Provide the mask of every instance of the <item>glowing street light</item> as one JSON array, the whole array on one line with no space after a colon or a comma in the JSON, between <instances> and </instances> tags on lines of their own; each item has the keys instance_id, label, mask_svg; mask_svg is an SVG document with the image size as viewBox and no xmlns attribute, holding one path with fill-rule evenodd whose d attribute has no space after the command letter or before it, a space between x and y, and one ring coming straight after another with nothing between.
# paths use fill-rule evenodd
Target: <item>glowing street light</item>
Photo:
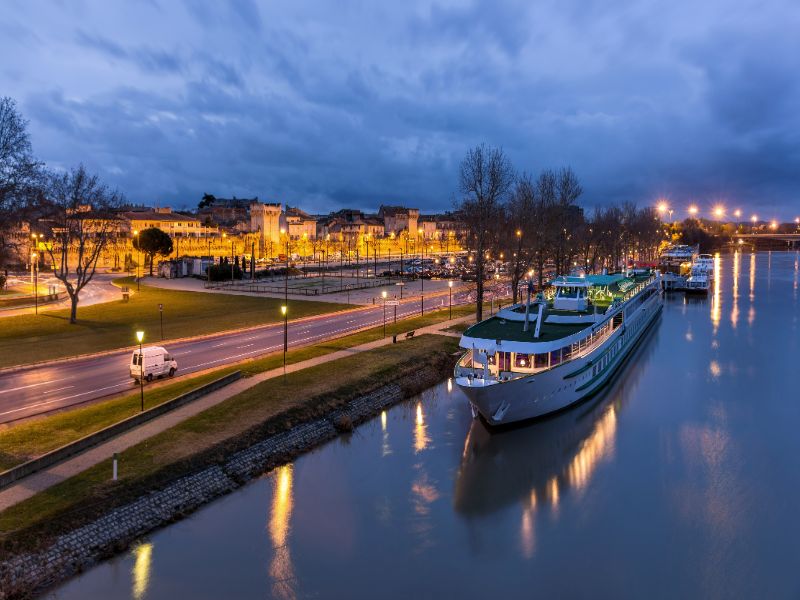
<instances>
[{"instance_id":1,"label":"glowing street light","mask_svg":"<svg viewBox=\"0 0 800 600\"><path fill-rule=\"evenodd\" d=\"M140 280L139 271L139 264L141 261L141 250L139 244L139 231L134 229L133 234L136 248L138 252L137 255L137 277L136 275L137 283L137 292L140 291L140 287L139 278Z\"/></svg>"},{"instance_id":2,"label":"glowing street light","mask_svg":"<svg viewBox=\"0 0 800 600\"><path fill-rule=\"evenodd\" d=\"M774 230L777 229L778 225L777 221L773 220L772 220L770 224L770 228Z\"/></svg>"},{"instance_id":3,"label":"glowing street light","mask_svg":"<svg viewBox=\"0 0 800 600\"><path fill-rule=\"evenodd\" d=\"M751 221L754 225L758 220L758 219L757 215L752 215L751 217Z\"/></svg>"},{"instance_id":4,"label":"glowing street light","mask_svg":"<svg viewBox=\"0 0 800 600\"><path fill-rule=\"evenodd\" d=\"M34 290L35 302L35 314L38 315L38 253L34 252L31 255L31 268L34 275L33 286Z\"/></svg>"},{"instance_id":5,"label":"glowing street light","mask_svg":"<svg viewBox=\"0 0 800 600\"><path fill-rule=\"evenodd\" d=\"M143 353L142 344L144 336L144 331L137 331L136 336L139 346L138 363L140 370L139 374L140 392L140 401L141 409L142 413L144 409L143 383L145 374L144 371L145 367Z\"/></svg>"},{"instance_id":6,"label":"glowing street light","mask_svg":"<svg viewBox=\"0 0 800 600\"><path fill-rule=\"evenodd\" d=\"M449 279L448 283L449 293L449 319L452 320L452 295L453 281Z\"/></svg>"},{"instance_id":7,"label":"glowing street light","mask_svg":"<svg viewBox=\"0 0 800 600\"><path fill-rule=\"evenodd\" d=\"M738 219L741 217L741 213L742 214L740 209L736 209L733 214L734 214L734 217Z\"/></svg>"},{"instance_id":8,"label":"glowing street light","mask_svg":"<svg viewBox=\"0 0 800 600\"><path fill-rule=\"evenodd\" d=\"M381 294L383 301L383 336L385 339L386 335L386 305L387 293L384 289L381 293Z\"/></svg>"},{"instance_id":9,"label":"glowing street light","mask_svg":"<svg viewBox=\"0 0 800 600\"><path fill-rule=\"evenodd\" d=\"M688 209L689 214L693 217L697 215L698 211L698 207L695 205L690 205Z\"/></svg>"},{"instance_id":10,"label":"glowing street light","mask_svg":"<svg viewBox=\"0 0 800 600\"><path fill-rule=\"evenodd\" d=\"M288 343L288 309L287 305L281 305L281 312L283 317L284 325L283 355L283 366L284 382L285 384L286 372L286 359Z\"/></svg>"},{"instance_id":11,"label":"glowing street light","mask_svg":"<svg viewBox=\"0 0 800 600\"><path fill-rule=\"evenodd\" d=\"M724 217L725 211L724 207L720 205L716 207L715 207L713 213L715 217L720 218Z\"/></svg>"}]
</instances>

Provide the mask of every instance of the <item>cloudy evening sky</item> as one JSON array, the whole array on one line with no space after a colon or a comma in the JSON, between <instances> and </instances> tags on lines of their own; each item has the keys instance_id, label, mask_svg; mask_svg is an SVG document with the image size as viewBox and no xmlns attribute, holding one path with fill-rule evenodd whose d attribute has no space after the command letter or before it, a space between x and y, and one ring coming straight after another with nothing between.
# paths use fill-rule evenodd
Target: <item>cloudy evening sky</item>
<instances>
[{"instance_id":1,"label":"cloudy evening sky","mask_svg":"<svg viewBox=\"0 0 800 600\"><path fill-rule=\"evenodd\" d=\"M4 0L0 20L0 95L12 96L29 122L35 154L55 168L83 162L134 202L194 207L203 192L288 202L318 213L346 206L369 209L388 202L417 206L426 211L448 209L457 190L458 164L468 147L483 142L504 147L520 171L571 164L585 187L584 206L628 199L644 205L666 196L680 212L692 201L706 210L717 202L768 218L792 219L800 209L800 5L793 1L621 1L419 2L194 1L107 2Z\"/></svg>"}]
</instances>

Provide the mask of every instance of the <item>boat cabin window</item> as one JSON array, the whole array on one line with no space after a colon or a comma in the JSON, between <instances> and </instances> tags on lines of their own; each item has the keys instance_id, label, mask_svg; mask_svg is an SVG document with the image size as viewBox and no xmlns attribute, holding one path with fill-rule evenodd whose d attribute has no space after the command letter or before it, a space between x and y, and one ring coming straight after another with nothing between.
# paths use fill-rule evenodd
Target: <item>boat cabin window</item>
<instances>
[{"instance_id":1,"label":"boat cabin window","mask_svg":"<svg viewBox=\"0 0 800 600\"><path fill-rule=\"evenodd\" d=\"M539 353L534 355L534 368L548 368L548 353Z\"/></svg>"},{"instance_id":2,"label":"boat cabin window","mask_svg":"<svg viewBox=\"0 0 800 600\"><path fill-rule=\"evenodd\" d=\"M558 286L557 297L560 298L571 298L576 299L585 297L586 293L586 289L584 287Z\"/></svg>"},{"instance_id":3,"label":"boat cabin window","mask_svg":"<svg viewBox=\"0 0 800 600\"><path fill-rule=\"evenodd\" d=\"M566 361L570 360L572 353L572 346L566 346L562 348L561 353L562 362L566 362Z\"/></svg>"},{"instance_id":4,"label":"boat cabin window","mask_svg":"<svg viewBox=\"0 0 800 600\"><path fill-rule=\"evenodd\" d=\"M559 349L550 352L550 364L551 366L555 366L561 363L561 349Z\"/></svg>"},{"instance_id":5,"label":"boat cabin window","mask_svg":"<svg viewBox=\"0 0 800 600\"><path fill-rule=\"evenodd\" d=\"M530 368L531 364L530 363L530 355L521 353L515 353L515 359L514 363L515 367L522 368Z\"/></svg>"}]
</instances>

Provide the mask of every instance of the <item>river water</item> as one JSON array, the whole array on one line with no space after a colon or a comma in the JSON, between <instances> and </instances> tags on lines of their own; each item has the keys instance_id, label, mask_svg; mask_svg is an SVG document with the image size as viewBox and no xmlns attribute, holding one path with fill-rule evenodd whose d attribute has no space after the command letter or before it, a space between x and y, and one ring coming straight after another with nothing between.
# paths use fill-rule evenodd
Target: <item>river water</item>
<instances>
[{"instance_id":1,"label":"river water","mask_svg":"<svg viewBox=\"0 0 800 600\"><path fill-rule=\"evenodd\" d=\"M606 392L553 418L493 435L471 417L465 398L449 381L385 413L354 432L268 474L184 520L145 538L127 553L94 568L48 595L55 598L361 598L550 596L567 597L797 597L800 593L800 516L798 512L800 437L798 326L798 253L772 253L721 255L713 289L707 298L667 297L662 317Z\"/></svg>"}]
</instances>

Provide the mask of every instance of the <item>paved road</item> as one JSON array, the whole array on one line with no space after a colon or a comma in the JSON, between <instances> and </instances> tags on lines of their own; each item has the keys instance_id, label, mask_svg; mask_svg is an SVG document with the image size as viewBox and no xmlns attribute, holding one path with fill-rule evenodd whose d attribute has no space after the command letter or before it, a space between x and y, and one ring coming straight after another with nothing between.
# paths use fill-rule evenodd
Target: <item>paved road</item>
<instances>
[{"instance_id":1,"label":"paved road","mask_svg":"<svg viewBox=\"0 0 800 600\"><path fill-rule=\"evenodd\" d=\"M0 424L88 401L136 388L128 373L129 351L125 350L99 357L79 359L0 375ZM198 340L164 344L178 362L180 375L220 366L280 350L283 344L283 327L280 323L249 331L218 335ZM322 315L297 322L289 322L288 339L290 349L339 336L369 326L380 326L383 322L383 306L375 306L333 315ZM398 318L419 315L420 303L418 298L405 301L396 309ZM426 309L447 305L447 294L425 299ZM461 303L467 300L467 293L457 293L453 295L453 304ZM387 307L387 324L394 318L393 307Z\"/></svg>"},{"instance_id":2,"label":"paved road","mask_svg":"<svg viewBox=\"0 0 800 600\"><path fill-rule=\"evenodd\" d=\"M111 282L122 275L118 273L113 274L97 273L81 292L79 308L120 299L121 295L120 288L113 286ZM0 310L0 318L9 317L25 314L33 314L36 309L32 306L27 307ZM55 310L70 307L70 299L66 297L61 301L39 305L39 312ZM39 290L46 290L49 285L54 285L63 290L61 282L54 277L40 274L39 279ZM16 277L9 280L12 284L18 281L29 282L25 277Z\"/></svg>"}]
</instances>

